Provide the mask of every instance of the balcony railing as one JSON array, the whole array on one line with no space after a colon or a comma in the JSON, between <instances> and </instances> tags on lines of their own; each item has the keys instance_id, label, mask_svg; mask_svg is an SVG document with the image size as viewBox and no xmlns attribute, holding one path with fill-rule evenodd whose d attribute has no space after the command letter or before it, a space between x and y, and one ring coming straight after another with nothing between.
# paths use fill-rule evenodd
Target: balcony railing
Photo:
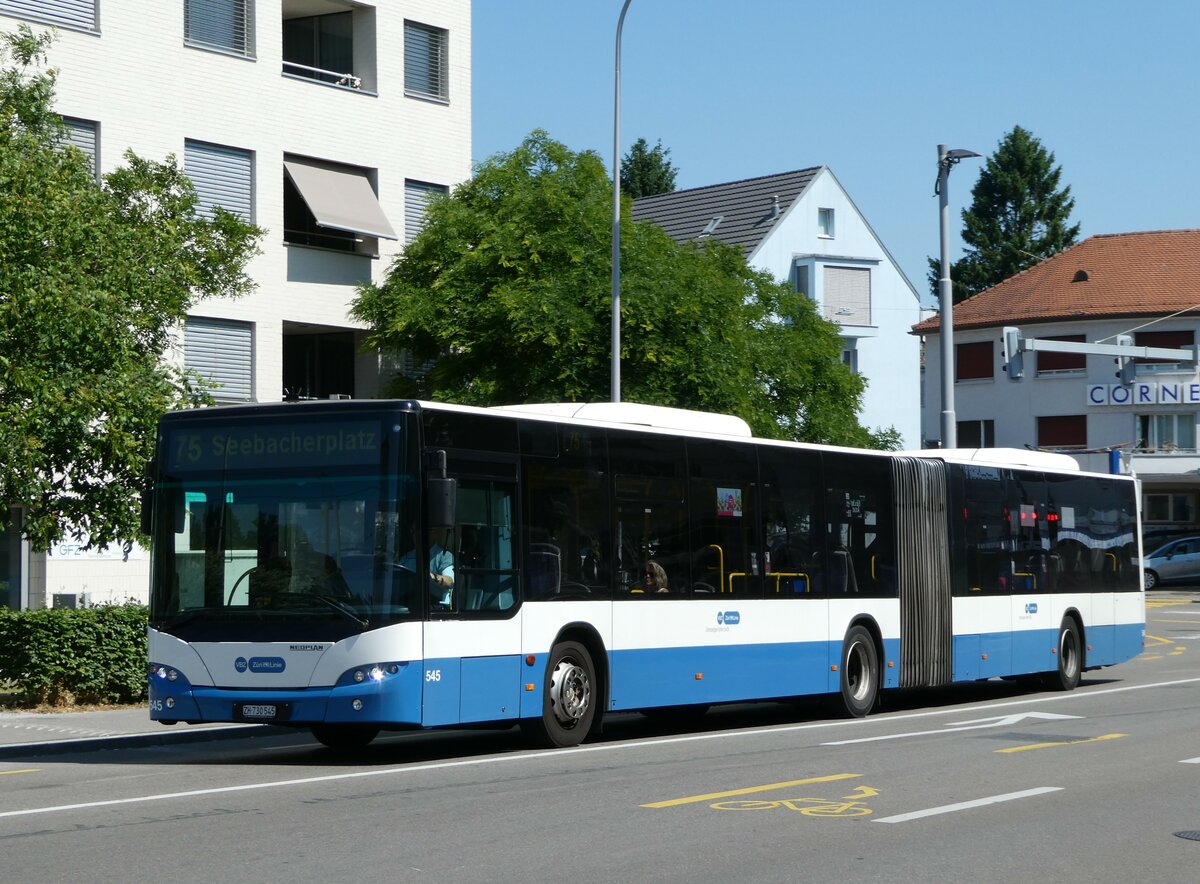
<instances>
[{"instance_id":1,"label":"balcony railing","mask_svg":"<svg viewBox=\"0 0 1200 884\"><path fill-rule=\"evenodd\" d=\"M283 61L283 73L300 78L307 79L355 90L361 89L361 78L349 73L339 72L313 67L292 62Z\"/></svg>"}]
</instances>

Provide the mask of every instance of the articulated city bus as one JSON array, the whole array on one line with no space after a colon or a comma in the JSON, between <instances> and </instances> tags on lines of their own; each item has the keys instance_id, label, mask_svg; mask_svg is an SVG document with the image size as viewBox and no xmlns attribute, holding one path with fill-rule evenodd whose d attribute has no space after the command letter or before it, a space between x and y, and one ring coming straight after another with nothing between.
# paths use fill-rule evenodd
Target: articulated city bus
<instances>
[{"instance_id":1,"label":"articulated city bus","mask_svg":"<svg viewBox=\"0 0 1200 884\"><path fill-rule=\"evenodd\" d=\"M1082 473L1067 456L1000 450L886 453L754 439L739 419L622 403L481 409L411 401L339 401L212 408L170 413L161 422L146 526L153 539L149 648L150 715L163 722L262 722L308 728L326 745L349 749L367 744L381 730L514 722L544 746L575 746L599 728L604 713L828 694L853 717L868 714L882 690L1022 675L1070 691L1084 671L1129 660L1143 649L1144 621L1136 482L1128 477Z\"/></svg>"}]
</instances>

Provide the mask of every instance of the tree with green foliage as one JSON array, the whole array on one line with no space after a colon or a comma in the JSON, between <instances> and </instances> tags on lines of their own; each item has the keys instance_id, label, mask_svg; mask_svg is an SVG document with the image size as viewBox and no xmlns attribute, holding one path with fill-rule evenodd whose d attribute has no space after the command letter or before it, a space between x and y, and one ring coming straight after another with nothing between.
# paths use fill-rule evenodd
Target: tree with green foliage
<instances>
[{"instance_id":1,"label":"tree with green foliage","mask_svg":"<svg viewBox=\"0 0 1200 884\"><path fill-rule=\"evenodd\" d=\"M634 199L674 191L677 170L669 160L670 150L663 147L660 139L652 149L644 138L639 138L632 146L629 152L622 158L620 172L620 184L622 192Z\"/></svg>"},{"instance_id":2,"label":"tree with green foliage","mask_svg":"<svg viewBox=\"0 0 1200 884\"><path fill-rule=\"evenodd\" d=\"M139 496L155 441L157 419L166 409L198 402L202 398L183 372L162 361L174 330L200 298L238 296L253 288L244 266L256 252L261 231L220 209L211 221L197 215L195 189L171 157L159 164L126 153L126 165L97 181L89 157L67 145L67 130L53 106L56 71L43 68L51 38L22 25L16 33L0 35L4 67L0 72L0 412L0 528L8 523L10 507L23 510L22 533L40 550L68 535L92 546L134 540L139 532Z\"/></svg>"},{"instance_id":3,"label":"tree with green foliage","mask_svg":"<svg viewBox=\"0 0 1200 884\"><path fill-rule=\"evenodd\" d=\"M997 149L987 160L972 191L972 205L963 211L965 255L951 266L954 303L993 286L1074 244L1078 237L1080 225L1068 223L1074 204L1069 185L1060 187L1062 168L1055 165L1055 157L1028 131L1016 125L1001 141ZM937 298L941 263L930 258L930 290Z\"/></svg>"},{"instance_id":4,"label":"tree with green foliage","mask_svg":"<svg viewBox=\"0 0 1200 884\"><path fill-rule=\"evenodd\" d=\"M526 402L607 400L610 382L612 187L600 158L593 152L576 153L536 130L514 152L495 155L477 168L474 178L429 205L426 227L390 268L383 284L362 286L352 312L371 327L368 343L385 351L406 351L430 368L423 377L399 377L391 393L483 406ZM809 299L748 266L739 251L711 240L698 244L676 244L657 226L631 221L628 204L622 212L622 398L631 401L737 414L761 436L869 446L874 438L856 422L864 382L839 361L842 346L836 326L820 317Z\"/></svg>"}]
</instances>

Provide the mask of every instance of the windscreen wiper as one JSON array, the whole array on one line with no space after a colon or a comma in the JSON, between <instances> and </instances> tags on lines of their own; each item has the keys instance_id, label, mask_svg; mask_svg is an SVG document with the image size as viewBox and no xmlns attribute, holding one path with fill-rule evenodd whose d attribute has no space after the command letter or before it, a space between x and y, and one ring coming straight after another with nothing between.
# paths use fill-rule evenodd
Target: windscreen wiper
<instances>
[{"instance_id":1,"label":"windscreen wiper","mask_svg":"<svg viewBox=\"0 0 1200 884\"><path fill-rule=\"evenodd\" d=\"M364 630L369 627L369 619L360 617L351 606L333 597L309 592L288 592L283 595L300 598L316 600L356 623Z\"/></svg>"}]
</instances>

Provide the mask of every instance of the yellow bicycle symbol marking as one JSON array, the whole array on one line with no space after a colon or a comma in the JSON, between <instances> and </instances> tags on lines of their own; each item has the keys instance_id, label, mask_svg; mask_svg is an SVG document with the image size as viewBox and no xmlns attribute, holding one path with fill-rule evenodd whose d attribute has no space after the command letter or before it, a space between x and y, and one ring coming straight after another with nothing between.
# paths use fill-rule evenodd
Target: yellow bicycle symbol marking
<instances>
[{"instance_id":1,"label":"yellow bicycle symbol marking","mask_svg":"<svg viewBox=\"0 0 1200 884\"><path fill-rule=\"evenodd\" d=\"M803 797L775 800L740 800L717 802L710 805L713 810L769 810L779 808L784 808L797 811L806 816L825 817L856 817L869 815L874 811L862 803L862 799L877 796L879 791L870 787L863 786L855 789L853 794L843 797L841 801L819 798Z\"/></svg>"}]
</instances>

